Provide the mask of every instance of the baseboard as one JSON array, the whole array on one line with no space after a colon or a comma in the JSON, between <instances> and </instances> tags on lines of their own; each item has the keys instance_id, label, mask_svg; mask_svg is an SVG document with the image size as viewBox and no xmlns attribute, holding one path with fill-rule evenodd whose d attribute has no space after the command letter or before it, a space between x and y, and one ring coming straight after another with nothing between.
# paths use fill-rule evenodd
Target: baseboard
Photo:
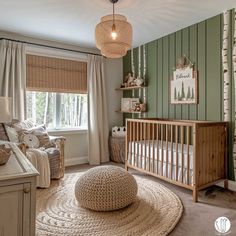
<instances>
[{"instance_id":1,"label":"baseboard","mask_svg":"<svg viewBox=\"0 0 236 236\"><path fill-rule=\"evenodd\" d=\"M228 189L232 191L236 192L236 182L234 181L228 180ZM218 185L216 186L224 187L224 183L222 182L215 185Z\"/></svg>"},{"instance_id":2,"label":"baseboard","mask_svg":"<svg viewBox=\"0 0 236 236\"><path fill-rule=\"evenodd\" d=\"M65 164L66 168L67 166L71 166L80 164L84 164L88 163L88 157L86 156L82 157L79 157L75 158L65 159Z\"/></svg>"}]
</instances>

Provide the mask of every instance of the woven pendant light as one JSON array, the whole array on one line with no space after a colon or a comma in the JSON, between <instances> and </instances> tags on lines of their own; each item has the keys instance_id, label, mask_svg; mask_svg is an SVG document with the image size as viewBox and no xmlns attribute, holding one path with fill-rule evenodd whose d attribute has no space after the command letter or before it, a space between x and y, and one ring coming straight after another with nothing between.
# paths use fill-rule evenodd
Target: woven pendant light
<instances>
[{"instance_id":1,"label":"woven pendant light","mask_svg":"<svg viewBox=\"0 0 236 236\"><path fill-rule=\"evenodd\" d=\"M101 18L101 22L96 26L95 32L96 44L97 48L101 50L101 54L106 57L109 58L119 58L125 56L127 52L131 47L132 41L132 27L125 16L117 14L114 13L114 4L119 1L117 0L110 0L110 1L113 5L113 13L112 15L108 15Z\"/></svg>"}]
</instances>

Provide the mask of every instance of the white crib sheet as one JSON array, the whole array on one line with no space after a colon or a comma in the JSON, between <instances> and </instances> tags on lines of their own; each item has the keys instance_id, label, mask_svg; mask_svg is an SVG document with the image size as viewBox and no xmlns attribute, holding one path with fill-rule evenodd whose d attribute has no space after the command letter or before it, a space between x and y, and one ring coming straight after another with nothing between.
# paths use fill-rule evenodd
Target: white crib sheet
<instances>
[{"instance_id":1,"label":"white crib sheet","mask_svg":"<svg viewBox=\"0 0 236 236\"><path fill-rule=\"evenodd\" d=\"M145 141L137 141L129 143L129 152L128 161L130 165L136 166L145 170L151 171L154 171L154 173L161 174L166 177L174 180L182 182L182 157L184 162L183 175L183 183L188 183L188 178L187 168L189 164L189 184L192 185L193 181L193 146L189 144L189 151L186 145L178 144L178 153L175 142L173 144L173 148L171 152L171 142L166 143L166 142L161 143L161 142L156 140L152 141L147 140ZM178 173L176 179L176 164ZM172 179L171 176L171 162L172 164ZM162 159L163 161L163 174L162 171ZM145 155L146 157L146 167L145 164ZM150 161L150 170L149 169L149 159ZM168 146L168 152L167 149L167 144ZM172 152L172 157L170 156ZM154 158L154 163L152 162ZM135 160L134 155L136 158ZM163 151L162 147L163 145Z\"/></svg>"}]
</instances>

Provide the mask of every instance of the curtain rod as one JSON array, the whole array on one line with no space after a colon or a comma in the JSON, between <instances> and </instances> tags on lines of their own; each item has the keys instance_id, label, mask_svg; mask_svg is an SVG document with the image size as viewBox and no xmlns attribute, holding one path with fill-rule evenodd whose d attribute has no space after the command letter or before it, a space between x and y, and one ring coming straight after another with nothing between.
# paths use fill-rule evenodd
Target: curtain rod
<instances>
[{"instance_id":1,"label":"curtain rod","mask_svg":"<svg viewBox=\"0 0 236 236\"><path fill-rule=\"evenodd\" d=\"M49 48L62 50L67 51L79 53L86 54L101 56L100 54L92 53L91 52L79 51L71 49L62 48L54 46L52 46L41 44L29 42L25 41L17 40L6 38L0 38L0 40L8 40L13 42L17 42L31 45L45 47Z\"/></svg>"}]
</instances>

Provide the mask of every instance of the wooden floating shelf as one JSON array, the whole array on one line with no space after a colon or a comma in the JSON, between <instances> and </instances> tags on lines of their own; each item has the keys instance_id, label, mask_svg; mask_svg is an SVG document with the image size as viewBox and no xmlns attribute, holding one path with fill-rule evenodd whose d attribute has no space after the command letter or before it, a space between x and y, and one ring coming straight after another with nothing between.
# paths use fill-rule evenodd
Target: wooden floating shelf
<instances>
[{"instance_id":1,"label":"wooden floating shelf","mask_svg":"<svg viewBox=\"0 0 236 236\"><path fill-rule=\"evenodd\" d=\"M129 90L142 89L148 87L146 86L130 86L132 87L127 87L117 88L114 90Z\"/></svg>"},{"instance_id":2,"label":"wooden floating shelf","mask_svg":"<svg viewBox=\"0 0 236 236\"><path fill-rule=\"evenodd\" d=\"M119 110L115 112L124 113L128 113L139 114L147 112L145 111L123 111Z\"/></svg>"}]
</instances>

